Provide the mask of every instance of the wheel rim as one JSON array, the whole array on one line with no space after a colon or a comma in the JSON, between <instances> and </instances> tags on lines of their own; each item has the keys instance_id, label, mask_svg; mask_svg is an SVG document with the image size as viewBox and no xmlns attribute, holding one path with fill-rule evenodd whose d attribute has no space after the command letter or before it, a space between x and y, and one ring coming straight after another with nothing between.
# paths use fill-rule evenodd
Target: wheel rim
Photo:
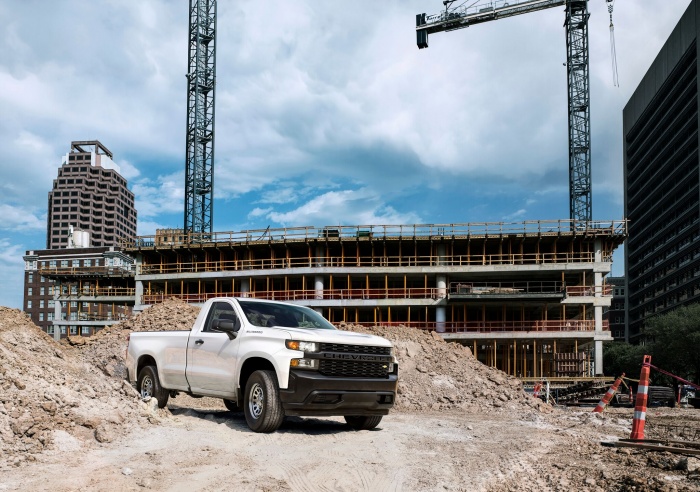
<instances>
[{"instance_id":1,"label":"wheel rim","mask_svg":"<svg viewBox=\"0 0 700 492\"><path fill-rule=\"evenodd\" d=\"M153 393L153 381L148 375L142 380L141 387L141 395L142 399L147 399L152 397Z\"/></svg>"},{"instance_id":2,"label":"wheel rim","mask_svg":"<svg viewBox=\"0 0 700 492\"><path fill-rule=\"evenodd\" d=\"M258 419L262 415L264 407L264 391L260 384L256 383L250 388L249 399L249 410L250 414L254 419Z\"/></svg>"}]
</instances>

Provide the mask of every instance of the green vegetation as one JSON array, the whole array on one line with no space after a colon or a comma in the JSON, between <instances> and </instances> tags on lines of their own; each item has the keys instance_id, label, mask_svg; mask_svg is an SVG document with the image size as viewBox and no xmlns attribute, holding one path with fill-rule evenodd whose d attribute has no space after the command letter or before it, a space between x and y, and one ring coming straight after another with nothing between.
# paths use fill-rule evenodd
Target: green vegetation
<instances>
[{"instance_id":1,"label":"green vegetation","mask_svg":"<svg viewBox=\"0 0 700 492\"><path fill-rule=\"evenodd\" d=\"M685 379L696 383L700 382L700 303L688 306L684 306L666 314L655 316L646 323L645 333L647 341L646 346L636 346L619 342L606 343L604 347L604 365L606 373L610 375L619 375L622 371L632 378L637 378L640 372L643 354L652 355L652 364ZM672 383L676 381L652 369L651 376L651 384L664 384Z\"/></svg>"},{"instance_id":2,"label":"green vegetation","mask_svg":"<svg viewBox=\"0 0 700 492\"><path fill-rule=\"evenodd\" d=\"M623 342L608 342L604 344L603 359L603 366L607 375L616 377L623 373L628 377L635 379L639 377L640 372L644 355L649 353L650 347L646 346L634 345Z\"/></svg>"}]
</instances>

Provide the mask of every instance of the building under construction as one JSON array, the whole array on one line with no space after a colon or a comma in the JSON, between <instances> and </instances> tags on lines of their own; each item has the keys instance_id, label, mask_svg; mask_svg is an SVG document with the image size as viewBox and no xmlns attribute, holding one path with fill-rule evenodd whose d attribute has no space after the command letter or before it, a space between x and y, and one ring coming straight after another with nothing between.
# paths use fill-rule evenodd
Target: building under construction
<instances>
[{"instance_id":1,"label":"building under construction","mask_svg":"<svg viewBox=\"0 0 700 492\"><path fill-rule=\"evenodd\" d=\"M245 296L295 302L315 308L335 324L402 325L439 332L445 339L469 346L480 361L520 377L572 378L602 374L602 341L613 340L602 310L610 305L612 294L604 279L611 269L613 250L626 239L626 221L576 223L564 220L531 222L430 225L300 227L236 232L186 234L181 230L162 230L153 236L144 236L124 241L122 250L135 257L135 310L139 310L173 296L191 303L202 303L214 296Z\"/></svg>"}]
</instances>

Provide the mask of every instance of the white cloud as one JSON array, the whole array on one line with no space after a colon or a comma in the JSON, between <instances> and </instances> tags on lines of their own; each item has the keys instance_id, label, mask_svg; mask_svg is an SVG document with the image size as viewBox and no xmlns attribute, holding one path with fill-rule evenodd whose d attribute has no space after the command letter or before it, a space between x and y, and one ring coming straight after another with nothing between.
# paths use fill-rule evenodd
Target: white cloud
<instances>
[{"instance_id":1,"label":"white cloud","mask_svg":"<svg viewBox=\"0 0 700 492\"><path fill-rule=\"evenodd\" d=\"M0 230L46 231L46 216L40 217L36 215L37 210L33 210L22 207L14 206L6 204L0 204L0 216L2 219L0 222Z\"/></svg>"},{"instance_id":2,"label":"white cloud","mask_svg":"<svg viewBox=\"0 0 700 492\"><path fill-rule=\"evenodd\" d=\"M400 213L383 202L381 196L375 194L372 190L366 188L358 190L331 191L316 197L294 210L282 213L276 212L267 213L267 217L283 226L323 224L358 224L365 225L421 223L420 217L413 213Z\"/></svg>"},{"instance_id":3,"label":"white cloud","mask_svg":"<svg viewBox=\"0 0 700 492\"><path fill-rule=\"evenodd\" d=\"M22 257L24 253L23 245L15 244L8 238L0 238L0 278L3 280L0 283L0 305L8 307L17 308L21 309L23 301L23 291L22 287L24 284L24 265Z\"/></svg>"},{"instance_id":4,"label":"white cloud","mask_svg":"<svg viewBox=\"0 0 700 492\"><path fill-rule=\"evenodd\" d=\"M526 209L520 209L508 215L502 217L502 220L507 221L511 221L522 218L526 215L527 211Z\"/></svg>"},{"instance_id":5,"label":"white cloud","mask_svg":"<svg viewBox=\"0 0 700 492\"><path fill-rule=\"evenodd\" d=\"M263 209L261 208L257 207L252 210L248 213L248 218L254 218L267 216L267 215L273 211L272 207Z\"/></svg>"},{"instance_id":6,"label":"white cloud","mask_svg":"<svg viewBox=\"0 0 700 492\"><path fill-rule=\"evenodd\" d=\"M159 176L153 179L146 178L138 180L133 183L132 190L135 195L135 205L138 213L139 221L143 218L152 218L165 213L184 212L184 172L169 175Z\"/></svg>"}]
</instances>

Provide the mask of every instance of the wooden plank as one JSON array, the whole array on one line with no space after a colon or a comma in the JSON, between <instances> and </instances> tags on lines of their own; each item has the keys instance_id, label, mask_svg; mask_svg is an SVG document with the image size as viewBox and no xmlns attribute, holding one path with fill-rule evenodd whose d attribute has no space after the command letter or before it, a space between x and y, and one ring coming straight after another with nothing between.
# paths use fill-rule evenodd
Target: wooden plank
<instances>
[{"instance_id":1,"label":"wooden plank","mask_svg":"<svg viewBox=\"0 0 700 492\"><path fill-rule=\"evenodd\" d=\"M623 440L615 442L601 442L602 446L613 447L627 447L639 449L663 452L668 452L682 454L700 455L700 449L685 448L669 446L664 446L656 444L648 443L648 441L628 441ZM691 443L683 443L687 445Z\"/></svg>"}]
</instances>

